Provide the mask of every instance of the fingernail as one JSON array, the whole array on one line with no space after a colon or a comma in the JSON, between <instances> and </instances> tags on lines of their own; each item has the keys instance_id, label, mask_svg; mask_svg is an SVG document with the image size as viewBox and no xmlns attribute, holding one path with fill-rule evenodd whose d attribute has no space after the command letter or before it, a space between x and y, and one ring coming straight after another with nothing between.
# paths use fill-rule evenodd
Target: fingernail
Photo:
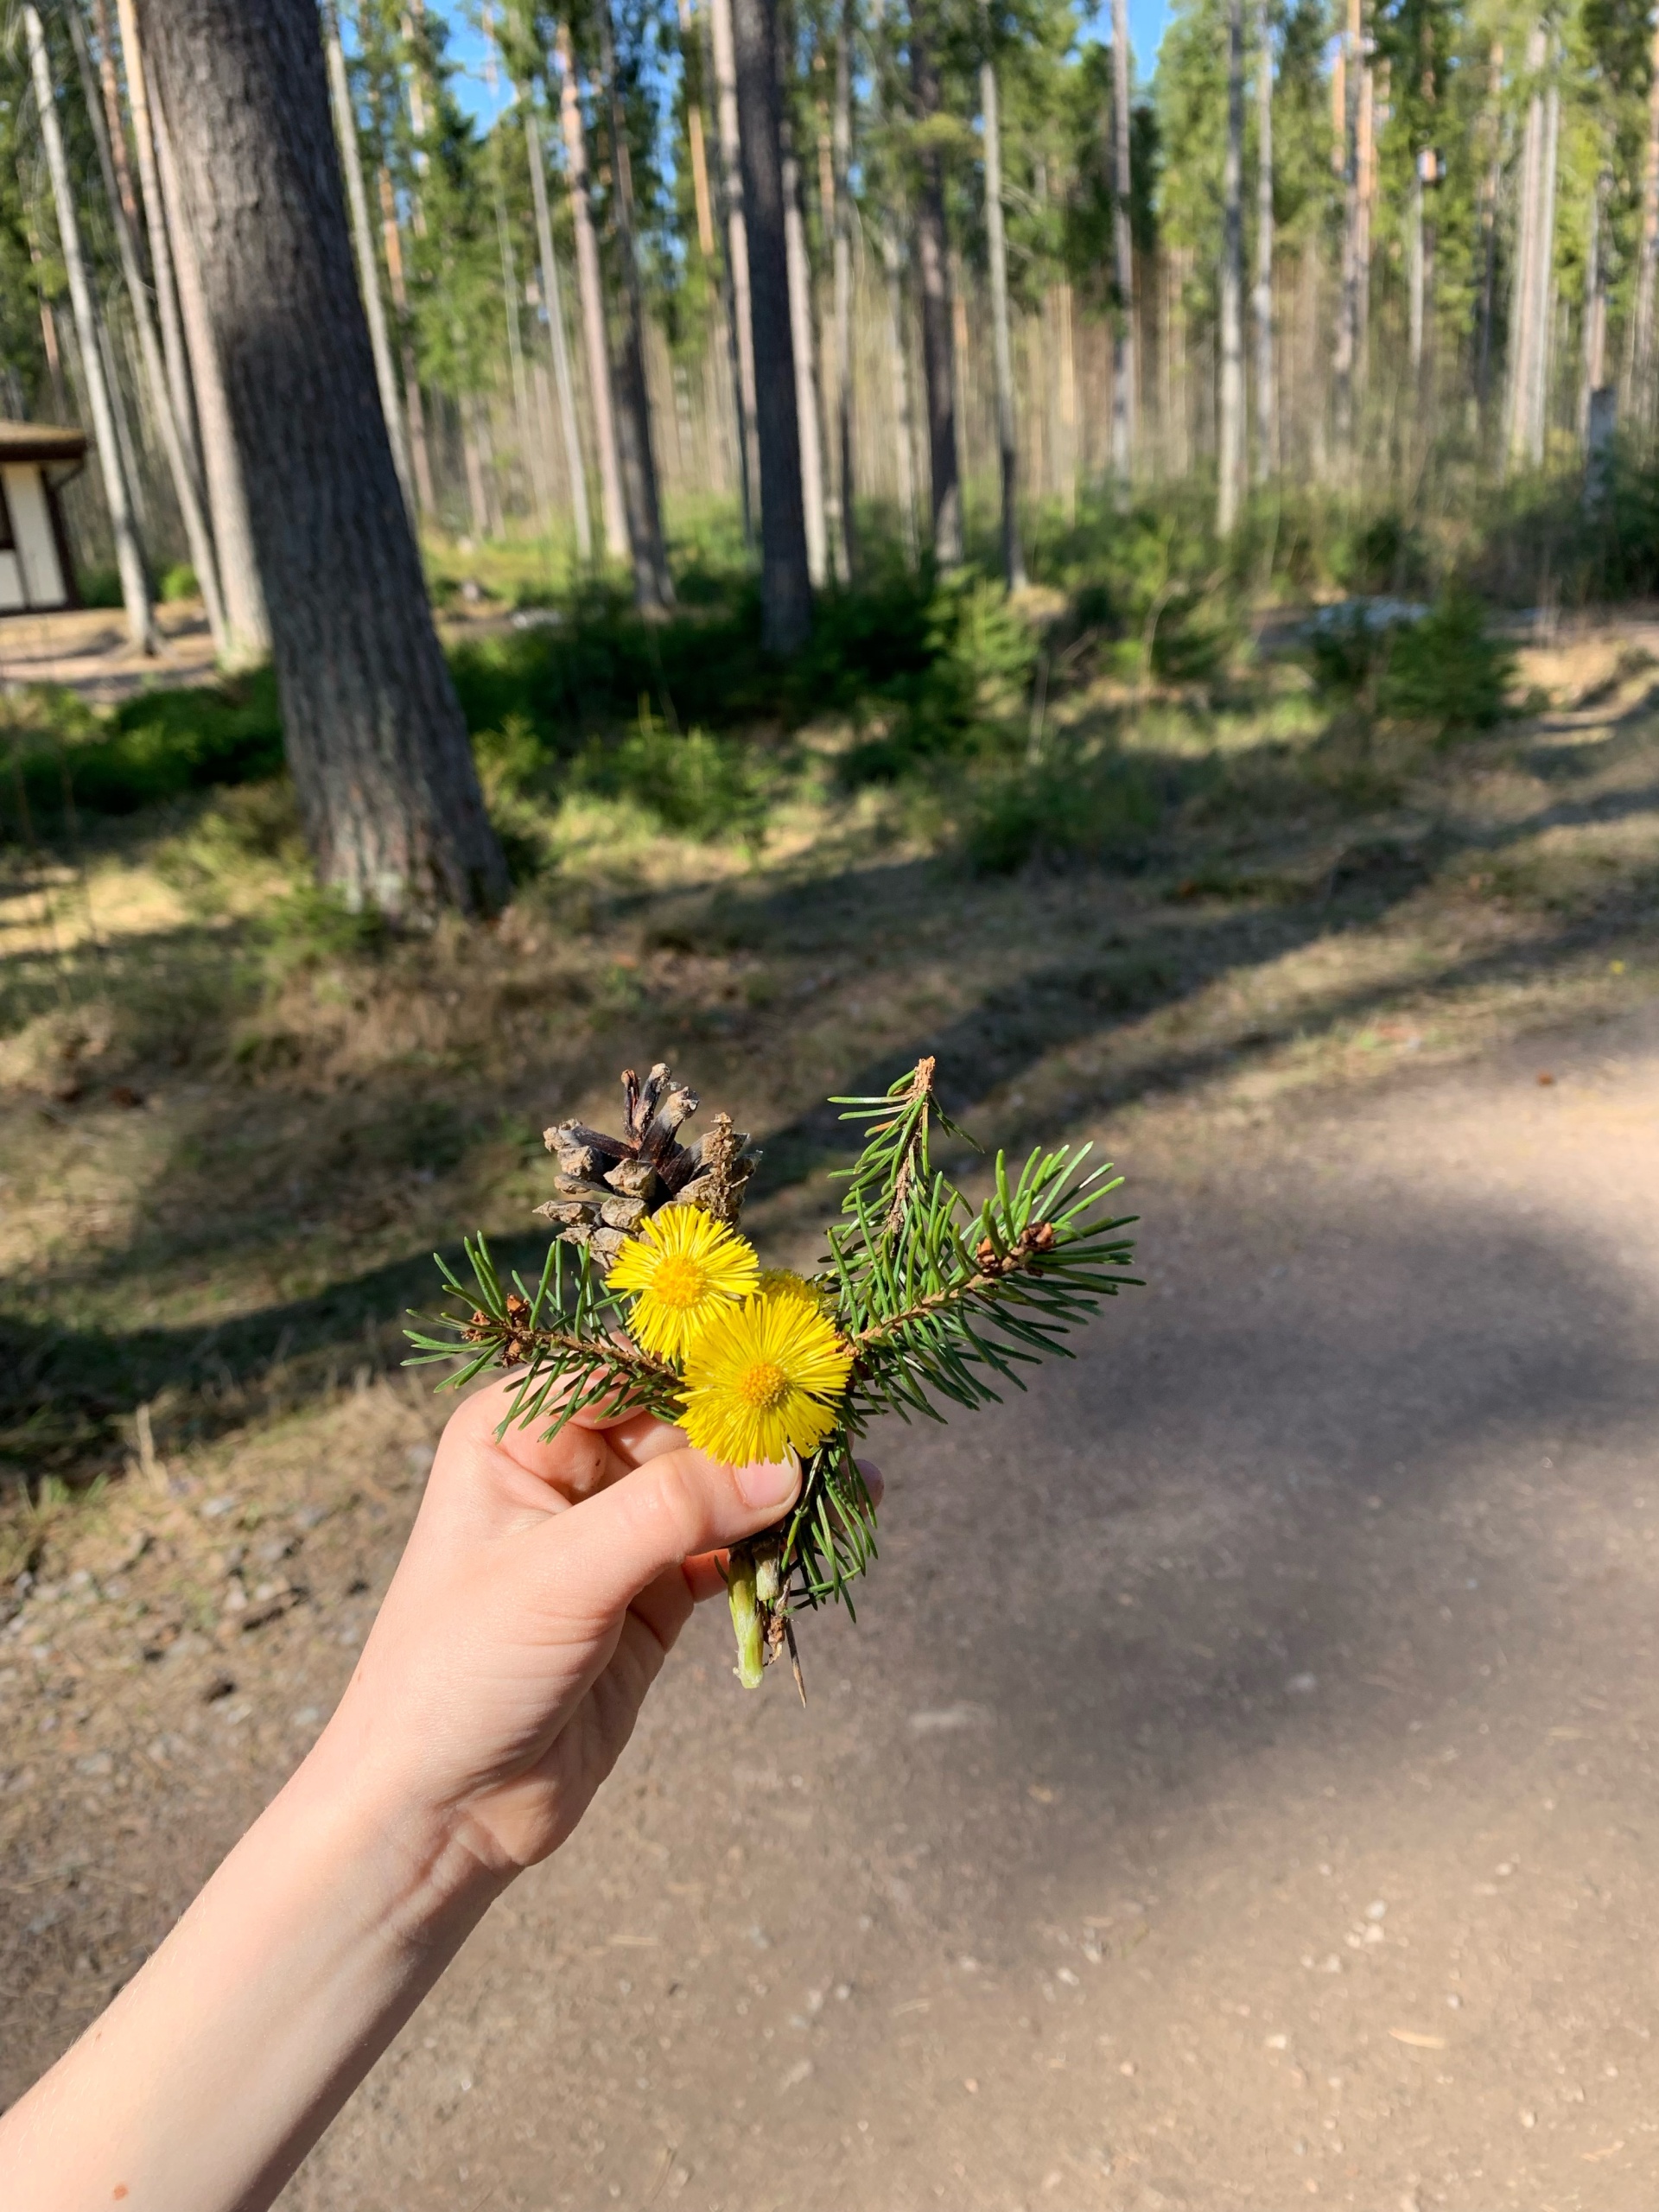
<instances>
[{"instance_id":1,"label":"fingernail","mask_svg":"<svg viewBox=\"0 0 1659 2212\"><path fill-rule=\"evenodd\" d=\"M736 1471L737 1486L747 1504L757 1509L783 1505L793 1497L799 1482L799 1472L793 1461L755 1463Z\"/></svg>"}]
</instances>

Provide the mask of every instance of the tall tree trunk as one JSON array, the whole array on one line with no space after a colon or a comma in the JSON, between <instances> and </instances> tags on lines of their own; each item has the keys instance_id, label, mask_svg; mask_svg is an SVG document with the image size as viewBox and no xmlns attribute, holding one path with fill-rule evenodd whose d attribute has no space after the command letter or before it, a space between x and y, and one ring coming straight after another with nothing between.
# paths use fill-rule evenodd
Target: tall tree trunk
<instances>
[{"instance_id":1,"label":"tall tree trunk","mask_svg":"<svg viewBox=\"0 0 1659 2212\"><path fill-rule=\"evenodd\" d=\"M951 289L941 163L936 143L923 136L915 227L920 279L924 367L928 414L933 553L941 569L957 567L964 556L956 398L956 368ZM914 103L923 130L942 111L941 87L927 28L918 4L912 7L909 34Z\"/></svg>"},{"instance_id":2,"label":"tall tree trunk","mask_svg":"<svg viewBox=\"0 0 1659 2212\"><path fill-rule=\"evenodd\" d=\"M1606 364L1607 288L1605 209L1612 180L1605 167L1599 169L1592 200L1589 238L1586 263L1581 386L1578 410L1578 429L1580 443L1587 448L1592 397L1605 387Z\"/></svg>"},{"instance_id":3,"label":"tall tree trunk","mask_svg":"<svg viewBox=\"0 0 1659 2212\"><path fill-rule=\"evenodd\" d=\"M1411 391L1415 399L1421 383L1424 342L1425 265L1424 261L1424 181L1422 172L1422 149L1414 153L1408 220L1408 363Z\"/></svg>"},{"instance_id":4,"label":"tall tree trunk","mask_svg":"<svg viewBox=\"0 0 1659 2212\"><path fill-rule=\"evenodd\" d=\"M169 472L216 656L224 657L227 639L215 553L199 482L189 465L173 409L172 395L140 261L134 196L124 165L124 138L120 138L124 162L118 167L112 153L122 127L118 94L110 102L114 57L106 46L105 102L101 102L77 6L68 10L69 23L110 204L124 286L131 306L151 409ZM101 25L101 37L108 41L107 19ZM107 118L112 105L114 136Z\"/></svg>"},{"instance_id":5,"label":"tall tree trunk","mask_svg":"<svg viewBox=\"0 0 1659 2212\"><path fill-rule=\"evenodd\" d=\"M480 410L476 394L467 391L461 396L460 407L463 470L467 485L473 537L480 543L491 536L492 520L479 433Z\"/></svg>"},{"instance_id":6,"label":"tall tree trunk","mask_svg":"<svg viewBox=\"0 0 1659 2212\"><path fill-rule=\"evenodd\" d=\"M887 310L886 327L894 425L900 534L906 566L914 569L918 559L914 424L911 400L909 353L906 327L902 251L893 216L894 193L890 188L877 191L877 223L884 277ZM879 130L892 57L883 16L882 0L873 0L874 48L872 57L870 101L872 136Z\"/></svg>"},{"instance_id":7,"label":"tall tree trunk","mask_svg":"<svg viewBox=\"0 0 1659 2212\"><path fill-rule=\"evenodd\" d=\"M1535 338L1530 361L1531 377L1528 397L1527 458L1532 467L1542 467L1547 441L1550 371L1554 320L1554 249L1560 123L1560 89L1557 71L1552 67L1544 103L1543 143L1535 251ZM1547 54L1554 44L1553 35L1547 42Z\"/></svg>"},{"instance_id":8,"label":"tall tree trunk","mask_svg":"<svg viewBox=\"0 0 1659 2212\"><path fill-rule=\"evenodd\" d=\"M1253 310L1255 350L1256 476L1258 482L1267 483L1279 467L1278 391L1274 340L1274 234L1272 31L1268 0L1260 0L1258 10L1258 68L1256 98L1258 140L1256 251Z\"/></svg>"},{"instance_id":9,"label":"tall tree trunk","mask_svg":"<svg viewBox=\"0 0 1659 2212\"><path fill-rule=\"evenodd\" d=\"M157 650L157 640L143 556L119 448L118 427L105 372L99 319L84 257L71 177L62 137L43 26L32 0L27 0L22 13L34 88L55 207L60 242L67 276L92 422L113 537L130 641L135 649L149 654Z\"/></svg>"},{"instance_id":10,"label":"tall tree trunk","mask_svg":"<svg viewBox=\"0 0 1659 2212\"><path fill-rule=\"evenodd\" d=\"M188 360L149 106L147 85L133 0L118 0L118 12L157 314L174 416L188 465L194 479L199 501L206 506L207 493Z\"/></svg>"},{"instance_id":11,"label":"tall tree trunk","mask_svg":"<svg viewBox=\"0 0 1659 2212\"><path fill-rule=\"evenodd\" d=\"M801 461L791 325L779 109L779 73L774 0L732 0L731 11L745 221L749 264L761 515L762 638L767 651L792 653L806 641L811 626L811 589L801 487Z\"/></svg>"},{"instance_id":12,"label":"tall tree trunk","mask_svg":"<svg viewBox=\"0 0 1659 2212\"><path fill-rule=\"evenodd\" d=\"M1479 198L1481 282L1478 309L1475 395L1478 415L1484 427L1490 392L1496 285L1497 227L1501 136L1499 105L1502 86L1503 47L1495 41L1490 49L1487 99L1481 124L1486 157L1482 176Z\"/></svg>"},{"instance_id":13,"label":"tall tree trunk","mask_svg":"<svg viewBox=\"0 0 1659 2212\"><path fill-rule=\"evenodd\" d=\"M1361 208L1358 119L1360 105L1362 0L1348 0L1342 51L1342 151L1344 185L1344 215L1338 321L1333 353L1335 435L1342 467L1351 472L1355 452L1355 392L1362 280Z\"/></svg>"},{"instance_id":14,"label":"tall tree trunk","mask_svg":"<svg viewBox=\"0 0 1659 2212\"><path fill-rule=\"evenodd\" d=\"M842 582L851 582L855 553L853 416L853 235L856 217L849 184L852 142L852 54L855 22L855 0L843 0L837 32L832 144L832 176L834 194L833 343L835 391L833 476L836 489L836 564Z\"/></svg>"},{"instance_id":15,"label":"tall tree trunk","mask_svg":"<svg viewBox=\"0 0 1659 2212\"><path fill-rule=\"evenodd\" d=\"M705 261L713 262L715 241L708 169L702 95L702 70L693 63L702 58L693 29L691 0L677 0L683 64L688 81L687 101L687 127L699 249Z\"/></svg>"},{"instance_id":16,"label":"tall tree trunk","mask_svg":"<svg viewBox=\"0 0 1659 2212\"><path fill-rule=\"evenodd\" d=\"M800 168L794 148L792 130L780 101L780 140L789 308L802 478L802 502L810 583L821 589L828 578L829 562L821 415L816 376L810 270L802 207Z\"/></svg>"},{"instance_id":17,"label":"tall tree trunk","mask_svg":"<svg viewBox=\"0 0 1659 2212\"><path fill-rule=\"evenodd\" d=\"M1651 423L1656 347L1656 272L1659 270L1659 16L1656 17L1650 49L1651 76L1643 199L1643 217L1636 304L1632 411L1645 427Z\"/></svg>"},{"instance_id":18,"label":"tall tree trunk","mask_svg":"<svg viewBox=\"0 0 1659 2212\"><path fill-rule=\"evenodd\" d=\"M592 219L585 134L569 29L562 26L557 37L561 78L561 115L575 240L578 293L582 320L607 555L612 561L626 557L631 550L617 443L609 347L598 251Z\"/></svg>"},{"instance_id":19,"label":"tall tree trunk","mask_svg":"<svg viewBox=\"0 0 1659 2212\"><path fill-rule=\"evenodd\" d=\"M425 419L425 409L419 381L417 364L409 325L409 302L404 267L401 232L395 195L389 171L382 164L378 174L382 219L382 235L394 315L397 319L410 463L418 515L435 516L436 510Z\"/></svg>"},{"instance_id":20,"label":"tall tree trunk","mask_svg":"<svg viewBox=\"0 0 1659 2212\"><path fill-rule=\"evenodd\" d=\"M1511 297L1507 409L1506 452L1511 466L1525 460L1529 451L1535 355L1540 337L1539 276L1544 161L1545 112L1541 77L1547 52L1547 34L1540 23L1530 33L1526 58L1530 86L1522 156L1516 275Z\"/></svg>"},{"instance_id":21,"label":"tall tree trunk","mask_svg":"<svg viewBox=\"0 0 1659 2212\"><path fill-rule=\"evenodd\" d=\"M198 251L203 293L217 341L268 606L285 741L303 819L322 877L350 903L397 913L448 905L474 912L497 910L508 894L506 870L479 789L465 725L437 637L378 400L334 149L325 58L311 0L173 0L154 15L154 82L174 140L181 203Z\"/></svg>"},{"instance_id":22,"label":"tall tree trunk","mask_svg":"<svg viewBox=\"0 0 1659 2212\"><path fill-rule=\"evenodd\" d=\"M1131 53L1127 0L1113 0L1112 23L1113 110L1112 113L1114 280L1116 299L1113 330L1112 468L1120 486L1128 486L1134 474L1137 405L1134 311L1134 260L1131 211Z\"/></svg>"},{"instance_id":23,"label":"tall tree trunk","mask_svg":"<svg viewBox=\"0 0 1659 2212\"><path fill-rule=\"evenodd\" d=\"M985 179L985 206L989 264L1001 499L1001 533L1004 576L1008 591L1024 589L1027 579L1019 524L1015 409L1009 326L998 85L995 64L988 53L980 69ZM982 8L982 29L989 38L989 9Z\"/></svg>"},{"instance_id":24,"label":"tall tree trunk","mask_svg":"<svg viewBox=\"0 0 1659 2212\"><path fill-rule=\"evenodd\" d=\"M414 487L382 295L349 80L336 12L329 0L325 0L322 16L339 162L346 185L359 281L365 313L378 397L398 480L411 520L416 515Z\"/></svg>"},{"instance_id":25,"label":"tall tree trunk","mask_svg":"<svg viewBox=\"0 0 1659 2212\"><path fill-rule=\"evenodd\" d=\"M626 312L619 386L619 442L633 560L636 601L641 607L671 607L675 595L664 538L645 360L645 315L635 241L630 157L616 67L611 0L598 0L596 11L606 88L618 249L623 266Z\"/></svg>"},{"instance_id":26,"label":"tall tree trunk","mask_svg":"<svg viewBox=\"0 0 1659 2212\"><path fill-rule=\"evenodd\" d=\"M166 234L169 237L201 446L202 464L228 634L227 663L233 669L252 666L268 658L272 644L264 586L256 554L243 460L232 428L219 339L210 319L197 248L181 184L165 109L157 100L150 109L164 209Z\"/></svg>"},{"instance_id":27,"label":"tall tree trunk","mask_svg":"<svg viewBox=\"0 0 1659 2212\"><path fill-rule=\"evenodd\" d=\"M1217 531L1225 538L1236 526L1244 460L1244 382L1243 334L1243 241L1242 183L1243 120L1243 0L1230 0L1228 22L1228 89L1227 126L1223 177L1223 233L1219 288L1220 382L1217 452Z\"/></svg>"},{"instance_id":28,"label":"tall tree trunk","mask_svg":"<svg viewBox=\"0 0 1659 2212\"><path fill-rule=\"evenodd\" d=\"M504 315L513 407L516 452L520 470L528 480L529 493L538 535L546 536L551 528L545 454L533 428L522 340L521 318L524 292L517 276L501 175L501 139L493 140L491 165L494 212L501 267Z\"/></svg>"},{"instance_id":29,"label":"tall tree trunk","mask_svg":"<svg viewBox=\"0 0 1659 2212\"><path fill-rule=\"evenodd\" d=\"M755 512L760 477L750 268L743 180L731 0L710 0L709 20L717 111L717 133L726 251L727 303L740 461L745 540L752 543L755 534Z\"/></svg>"},{"instance_id":30,"label":"tall tree trunk","mask_svg":"<svg viewBox=\"0 0 1659 2212\"><path fill-rule=\"evenodd\" d=\"M527 90L524 104L524 127L537 238L542 301L548 321L563 439L578 556L584 567L591 563L593 551L592 525L563 317L561 280L552 238L544 164L532 93Z\"/></svg>"}]
</instances>

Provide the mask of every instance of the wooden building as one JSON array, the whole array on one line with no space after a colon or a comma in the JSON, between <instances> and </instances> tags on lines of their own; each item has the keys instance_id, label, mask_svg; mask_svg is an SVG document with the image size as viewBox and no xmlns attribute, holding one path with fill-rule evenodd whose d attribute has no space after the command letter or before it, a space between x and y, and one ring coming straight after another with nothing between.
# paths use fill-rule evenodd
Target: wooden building
<instances>
[{"instance_id":1,"label":"wooden building","mask_svg":"<svg viewBox=\"0 0 1659 2212\"><path fill-rule=\"evenodd\" d=\"M75 573L60 504L60 489L85 466L86 433L73 428L0 420L0 614L70 608L79 604Z\"/></svg>"}]
</instances>

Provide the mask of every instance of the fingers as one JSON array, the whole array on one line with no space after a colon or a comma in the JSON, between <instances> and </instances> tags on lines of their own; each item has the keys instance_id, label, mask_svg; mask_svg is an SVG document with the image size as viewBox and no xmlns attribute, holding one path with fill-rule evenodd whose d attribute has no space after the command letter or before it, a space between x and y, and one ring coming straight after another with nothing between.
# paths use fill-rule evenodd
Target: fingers
<instances>
[{"instance_id":1,"label":"fingers","mask_svg":"<svg viewBox=\"0 0 1659 2212\"><path fill-rule=\"evenodd\" d=\"M722 1552L690 1558L684 1562L683 1580L696 1602L700 1603L726 1592L726 1554ZM881 1470L875 1463L861 1460L856 1463L873 1509L880 1506L886 1487Z\"/></svg>"},{"instance_id":2,"label":"fingers","mask_svg":"<svg viewBox=\"0 0 1659 2212\"><path fill-rule=\"evenodd\" d=\"M774 1523L793 1502L800 1484L799 1465L765 1464L734 1470L682 1445L658 1454L582 1503L580 1510L552 1518L536 1539L557 1547L558 1584L563 1602L598 1619L627 1608L658 1578L698 1555L725 1548Z\"/></svg>"}]
</instances>

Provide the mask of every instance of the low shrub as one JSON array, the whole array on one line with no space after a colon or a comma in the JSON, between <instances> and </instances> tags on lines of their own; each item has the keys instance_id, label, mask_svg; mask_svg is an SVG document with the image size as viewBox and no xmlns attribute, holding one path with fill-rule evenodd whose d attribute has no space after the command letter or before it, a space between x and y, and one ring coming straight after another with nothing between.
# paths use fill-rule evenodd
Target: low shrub
<instances>
[{"instance_id":1,"label":"low shrub","mask_svg":"<svg viewBox=\"0 0 1659 2212\"><path fill-rule=\"evenodd\" d=\"M1088 861L1123 855L1138 849L1158 823L1161 810L1157 794L1136 764L1116 758L1093 763L1062 759L990 770L973 782L962 822L961 845L965 861L976 874L1010 874L1034 861Z\"/></svg>"},{"instance_id":2,"label":"low shrub","mask_svg":"<svg viewBox=\"0 0 1659 2212\"><path fill-rule=\"evenodd\" d=\"M1432 727L1440 736L1491 728L1503 718L1516 659L1510 646L1487 632L1484 607L1471 591L1455 582L1448 586L1424 619L1395 632L1377 689L1378 709L1391 719Z\"/></svg>"}]
</instances>

